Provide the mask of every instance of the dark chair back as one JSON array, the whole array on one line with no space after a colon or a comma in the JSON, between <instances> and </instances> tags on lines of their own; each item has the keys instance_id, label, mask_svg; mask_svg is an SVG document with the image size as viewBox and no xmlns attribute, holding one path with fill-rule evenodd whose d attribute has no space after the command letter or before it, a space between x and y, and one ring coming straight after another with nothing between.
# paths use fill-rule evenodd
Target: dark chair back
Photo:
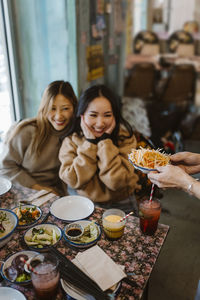
<instances>
[{"instance_id":1,"label":"dark chair back","mask_svg":"<svg viewBox=\"0 0 200 300\"><path fill-rule=\"evenodd\" d=\"M155 87L156 73L155 66L151 63L139 63L134 65L134 66L130 72L125 82L124 93L125 96L130 97L137 97L145 100L149 100L154 98L155 91Z\"/></svg>"},{"instance_id":2,"label":"dark chair back","mask_svg":"<svg viewBox=\"0 0 200 300\"><path fill-rule=\"evenodd\" d=\"M169 76L168 80L167 80L162 92L159 100L162 102L173 103L178 104L186 102L187 103L192 103L194 100L196 86L196 82L197 76L194 66L189 64L180 64L178 65L174 65Z\"/></svg>"}]
</instances>

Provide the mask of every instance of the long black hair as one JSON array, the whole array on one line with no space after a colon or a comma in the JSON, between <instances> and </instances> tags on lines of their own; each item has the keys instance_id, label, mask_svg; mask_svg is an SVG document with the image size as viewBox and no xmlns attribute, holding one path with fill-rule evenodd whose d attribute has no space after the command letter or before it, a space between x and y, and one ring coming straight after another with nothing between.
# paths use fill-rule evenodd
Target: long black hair
<instances>
[{"instance_id":1,"label":"long black hair","mask_svg":"<svg viewBox=\"0 0 200 300\"><path fill-rule=\"evenodd\" d=\"M80 137L82 134L82 130L80 124L81 119L81 115L83 115L87 109L90 103L96 98L100 97L104 97L110 102L115 120L116 124L116 125L111 135L114 144L118 145L118 140L124 140L124 139L132 136L133 135L133 131L131 125L122 117L121 112L121 102L119 96L115 95L109 88L104 85L95 85L87 89L81 94L78 104L75 122L74 123L70 131L67 135L68 136L73 133L76 132ZM120 125L124 125L124 126L127 130L129 134L129 136L119 136L119 133Z\"/></svg>"}]
</instances>

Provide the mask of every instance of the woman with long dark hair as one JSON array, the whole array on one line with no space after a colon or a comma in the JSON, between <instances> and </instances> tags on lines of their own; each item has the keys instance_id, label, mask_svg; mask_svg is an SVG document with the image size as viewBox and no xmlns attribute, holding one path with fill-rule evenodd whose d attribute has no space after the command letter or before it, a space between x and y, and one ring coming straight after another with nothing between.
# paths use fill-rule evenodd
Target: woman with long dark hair
<instances>
[{"instance_id":1,"label":"woman with long dark hair","mask_svg":"<svg viewBox=\"0 0 200 300\"><path fill-rule=\"evenodd\" d=\"M108 88L104 85L96 85L87 89L80 97L77 110L76 120L71 129L68 135L64 140L60 149L59 158L61 162L60 175L61 179L68 185L69 193L76 193L87 197L97 203L108 203L108 206L113 206L117 203L127 201L129 208L127 210L132 209L133 203L132 195L137 185L138 176L134 172L134 168L128 160L128 155L135 146L137 142L130 125L125 121L121 115L119 98Z\"/></svg>"}]
</instances>

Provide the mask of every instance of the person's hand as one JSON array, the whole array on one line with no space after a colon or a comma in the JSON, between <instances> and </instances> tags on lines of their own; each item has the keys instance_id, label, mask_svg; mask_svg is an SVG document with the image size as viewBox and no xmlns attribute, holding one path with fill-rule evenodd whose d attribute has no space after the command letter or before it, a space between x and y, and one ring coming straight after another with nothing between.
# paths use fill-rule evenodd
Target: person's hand
<instances>
[{"instance_id":1,"label":"person's hand","mask_svg":"<svg viewBox=\"0 0 200 300\"><path fill-rule=\"evenodd\" d=\"M87 125L84 120L84 118L82 114L81 117L81 128L86 139L94 139L96 138Z\"/></svg>"},{"instance_id":2,"label":"person's hand","mask_svg":"<svg viewBox=\"0 0 200 300\"><path fill-rule=\"evenodd\" d=\"M194 174L200 172L200 154L188 152L180 152L175 154L170 157L171 163L180 167L187 173L190 174Z\"/></svg>"},{"instance_id":3,"label":"person's hand","mask_svg":"<svg viewBox=\"0 0 200 300\"><path fill-rule=\"evenodd\" d=\"M115 118L113 118L113 120L110 126L105 132L105 133L110 134L112 133L116 125Z\"/></svg>"},{"instance_id":4,"label":"person's hand","mask_svg":"<svg viewBox=\"0 0 200 300\"><path fill-rule=\"evenodd\" d=\"M188 185L187 184L190 179L190 176L181 168L177 166L169 165L162 167L157 167L158 172L152 172L148 173L148 177L151 181L151 182L155 184L160 188L170 188L174 187L179 188L183 188Z\"/></svg>"}]
</instances>

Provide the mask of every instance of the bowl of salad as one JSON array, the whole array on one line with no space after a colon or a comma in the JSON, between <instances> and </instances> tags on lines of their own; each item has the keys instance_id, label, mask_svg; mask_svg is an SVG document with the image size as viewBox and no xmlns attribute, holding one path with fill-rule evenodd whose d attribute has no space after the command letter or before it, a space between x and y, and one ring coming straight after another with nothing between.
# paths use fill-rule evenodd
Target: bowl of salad
<instances>
[{"instance_id":1,"label":"bowl of salad","mask_svg":"<svg viewBox=\"0 0 200 300\"><path fill-rule=\"evenodd\" d=\"M1 274L3 278L11 283L22 285L26 285L30 283L31 281L30 272L27 272L25 262L38 255L39 253L35 251L31 251L27 250L29 251L20 251L11 255L6 258L1 267Z\"/></svg>"},{"instance_id":2,"label":"bowl of salad","mask_svg":"<svg viewBox=\"0 0 200 300\"><path fill-rule=\"evenodd\" d=\"M39 221L42 216L42 213L41 209L37 206L30 204L26 204L28 205L21 205L16 207L12 209L15 214L17 215L18 219L18 224L17 228L20 229L26 229L35 224Z\"/></svg>"},{"instance_id":3,"label":"bowl of salad","mask_svg":"<svg viewBox=\"0 0 200 300\"><path fill-rule=\"evenodd\" d=\"M12 210L0 208L0 248L4 246L11 238L18 224L18 219L16 215Z\"/></svg>"},{"instance_id":4,"label":"bowl of salad","mask_svg":"<svg viewBox=\"0 0 200 300\"><path fill-rule=\"evenodd\" d=\"M50 247L54 246L61 240L62 236L62 231L57 225L50 223L42 223L44 224L39 224L32 227L27 230L24 235L24 241L29 248L33 250L40 251L47 251Z\"/></svg>"}]
</instances>

